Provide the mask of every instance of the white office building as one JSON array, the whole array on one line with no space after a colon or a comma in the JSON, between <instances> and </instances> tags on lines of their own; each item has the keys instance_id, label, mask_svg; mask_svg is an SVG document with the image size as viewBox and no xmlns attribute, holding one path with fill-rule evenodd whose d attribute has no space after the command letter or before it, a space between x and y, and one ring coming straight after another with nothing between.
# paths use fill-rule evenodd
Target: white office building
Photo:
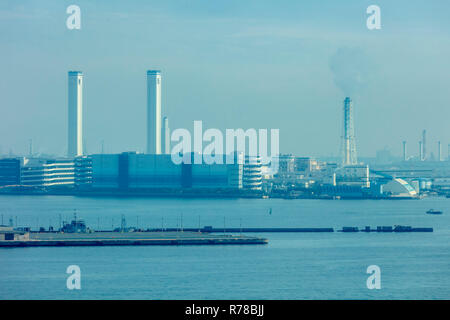
<instances>
[{"instance_id":1,"label":"white office building","mask_svg":"<svg viewBox=\"0 0 450 320\"><path fill-rule=\"evenodd\" d=\"M82 72L78 71L69 71L68 76L68 157L72 157L81 156L83 153L82 116L82 96L83 80L83 76Z\"/></svg>"},{"instance_id":2,"label":"white office building","mask_svg":"<svg viewBox=\"0 0 450 320\"><path fill-rule=\"evenodd\" d=\"M147 154L161 154L161 111L161 72L158 70L148 70L147 73Z\"/></svg>"}]
</instances>

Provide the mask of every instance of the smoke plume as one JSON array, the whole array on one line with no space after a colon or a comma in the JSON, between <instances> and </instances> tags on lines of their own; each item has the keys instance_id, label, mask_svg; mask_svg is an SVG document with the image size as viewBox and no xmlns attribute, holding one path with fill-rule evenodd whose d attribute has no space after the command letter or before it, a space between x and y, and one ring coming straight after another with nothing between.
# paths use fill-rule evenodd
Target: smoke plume
<instances>
[{"instance_id":1,"label":"smoke plume","mask_svg":"<svg viewBox=\"0 0 450 320\"><path fill-rule=\"evenodd\" d=\"M368 86L369 81L374 71L373 63L361 49L357 48L340 47L337 51L330 59L329 66L333 74L335 85L347 96L351 96Z\"/></svg>"}]
</instances>

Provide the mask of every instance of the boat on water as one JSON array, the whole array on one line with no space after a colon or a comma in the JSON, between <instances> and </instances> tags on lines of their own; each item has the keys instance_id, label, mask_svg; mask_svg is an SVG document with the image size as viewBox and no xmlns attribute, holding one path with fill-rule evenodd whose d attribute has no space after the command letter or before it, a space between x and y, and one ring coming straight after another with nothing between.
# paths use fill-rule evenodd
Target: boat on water
<instances>
[{"instance_id":1,"label":"boat on water","mask_svg":"<svg viewBox=\"0 0 450 320\"><path fill-rule=\"evenodd\" d=\"M441 214L444 212L437 210L431 209L426 212L428 214Z\"/></svg>"}]
</instances>

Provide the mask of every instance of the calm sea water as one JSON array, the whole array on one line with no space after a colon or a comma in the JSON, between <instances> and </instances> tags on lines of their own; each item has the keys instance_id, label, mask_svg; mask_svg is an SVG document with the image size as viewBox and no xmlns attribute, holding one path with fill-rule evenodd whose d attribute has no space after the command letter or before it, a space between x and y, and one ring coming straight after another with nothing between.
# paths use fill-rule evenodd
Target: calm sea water
<instances>
[{"instance_id":1,"label":"calm sea water","mask_svg":"<svg viewBox=\"0 0 450 320\"><path fill-rule=\"evenodd\" d=\"M151 227L175 227L183 222L184 227L211 225L215 227L292 227L328 227L393 225L398 224L434 228L434 233L331 233L261 234L271 242L265 246L188 246L172 247L142 246L132 247L0 248L0 299L450 299L450 199L430 198L418 201L355 200L349 201L260 199L217 200L189 199L99 198L83 198L59 196L0 196L0 210L5 224L11 219L20 226L58 226L60 218L69 220L73 215L73 210L93 228L108 229L119 226L122 214L126 217L128 226ZM74 264L81 268L81 290L67 290L66 285L66 267ZM369 290L366 286L367 275L366 270L369 265L378 265L381 269L381 290ZM425 215L425 211L431 208L444 210L444 214L440 216Z\"/></svg>"}]
</instances>

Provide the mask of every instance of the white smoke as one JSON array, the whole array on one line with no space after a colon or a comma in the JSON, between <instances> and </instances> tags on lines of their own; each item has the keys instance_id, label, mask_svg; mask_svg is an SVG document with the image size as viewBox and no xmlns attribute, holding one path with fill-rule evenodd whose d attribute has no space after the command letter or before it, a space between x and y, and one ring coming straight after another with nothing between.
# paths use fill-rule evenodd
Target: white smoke
<instances>
[{"instance_id":1,"label":"white smoke","mask_svg":"<svg viewBox=\"0 0 450 320\"><path fill-rule=\"evenodd\" d=\"M330 59L329 64L330 70L332 71L335 84L346 96L351 96L359 92L366 87L367 87L375 71L373 63L361 48L356 48L340 47Z\"/></svg>"}]
</instances>

